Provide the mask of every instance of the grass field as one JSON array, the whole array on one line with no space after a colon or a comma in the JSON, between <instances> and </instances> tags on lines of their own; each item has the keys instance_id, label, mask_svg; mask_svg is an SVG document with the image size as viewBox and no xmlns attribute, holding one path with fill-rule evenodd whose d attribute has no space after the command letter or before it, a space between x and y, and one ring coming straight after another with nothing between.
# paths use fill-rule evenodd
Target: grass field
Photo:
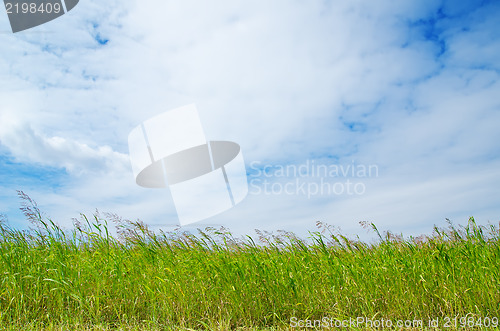
<instances>
[{"instance_id":1,"label":"grass field","mask_svg":"<svg viewBox=\"0 0 500 331\"><path fill-rule=\"evenodd\" d=\"M277 236L258 232L256 237L235 238L225 229L206 229L194 235L177 231L170 233L151 233L144 224L119 219L116 215L81 217L73 230L65 232L53 222L43 218L33 201L20 191L25 215L33 222L34 228L28 232L11 229L5 221L0 224L0 329L46 329L50 330L121 329L153 330L174 329L283 329L311 325L340 327L342 322L351 329L364 329L392 323L394 329L401 329L397 324L406 325L405 329L423 329L437 322L440 330L450 326L484 329L492 329L500 323L500 232L498 226L480 227L471 217L466 227L456 227L450 224L446 229L435 228L432 237L404 238L387 233L380 234L373 224L365 224L381 237L375 245L348 239L322 223L308 240L302 240L290 233L280 232ZM113 222L118 226L120 236L116 238L109 236L107 222Z\"/></svg>"}]
</instances>

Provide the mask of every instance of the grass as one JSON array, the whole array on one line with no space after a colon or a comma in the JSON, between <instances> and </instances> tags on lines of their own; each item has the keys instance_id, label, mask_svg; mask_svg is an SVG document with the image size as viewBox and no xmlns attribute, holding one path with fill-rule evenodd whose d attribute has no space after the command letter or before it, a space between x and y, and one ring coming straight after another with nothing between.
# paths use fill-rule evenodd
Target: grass
<instances>
[{"instance_id":1,"label":"grass","mask_svg":"<svg viewBox=\"0 0 500 331\"><path fill-rule=\"evenodd\" d=\"M22 210L36 227L28 231L14 230L4 221L0 223L0 329L84 330L89 329L155 330L172 329L284 329L314 320L364 318L374 321L387 320L391 322L421 320L424 327L437 318L441 329L447 320L452 325L480 328L486 322L492 326L498 325L500 314L500 231L498 226L478 226L471 216L466 227L455 227L450 223L447 229L434 228L434 235L403 239L388 232L381 235L373 224L365 224L379 235L379 242L372 244L348 239L320 222L307 242L286 231L275 235L259 232L257 237L234 238L228 230L210 228L200 230L196 235L180 231L153 233L141 222L131 222L109 214L102 218L97 212L91 220L82 215L72 231L64 231L52 221L44 218L33 201L20 191L23 202ZM117 225L119 236L115 238L108 233L108 224L111 220ZM362 323L356 328L363 329L371 325Z\"/></svg>"}]
</instances>

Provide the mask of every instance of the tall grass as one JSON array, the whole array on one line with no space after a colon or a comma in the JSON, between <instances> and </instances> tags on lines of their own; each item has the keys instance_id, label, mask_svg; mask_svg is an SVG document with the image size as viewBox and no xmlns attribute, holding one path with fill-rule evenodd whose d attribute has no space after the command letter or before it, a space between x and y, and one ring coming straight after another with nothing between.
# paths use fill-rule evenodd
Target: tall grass
<instances>
[{"instance_id":1,"label":"tall grass","mask_svg":"<svg viewBox=\"0 0 500 331\"><path fill-rule=\"evenodd\" d=\"M64 231L55 223L43 217L35 203L20 191L24 204L22 210L35 227L27 232L11 228L5 221L0 222L0 328L35 328L61 326L71 329L98 326L111 329L132 326L143 329L190 328L196 329L287 328L292 318L318 320L325 317L339 319L363 317L396 320L423 320L425 326L431 319L460 317L489 318L500 317L500 231L498 226L479 227L471 216L466 227L449 226L445 229L435 228L432 236L405 239L387 232L381 235L373 224L364 224L379 234L379 242L372 244L352 240L334 231L327 225L318 222L319 229L306 242L289 232L280 232L278 237L258 231L258 237L235 238L225 229L208 228L195 234L180 231L153 233L143 223L126 221L114 215L101 216L97 213L90 219L82 215L72 231ZM119 237L109 235L108 222L113 222L118 226Z\"/></svg>"}]
</instances>

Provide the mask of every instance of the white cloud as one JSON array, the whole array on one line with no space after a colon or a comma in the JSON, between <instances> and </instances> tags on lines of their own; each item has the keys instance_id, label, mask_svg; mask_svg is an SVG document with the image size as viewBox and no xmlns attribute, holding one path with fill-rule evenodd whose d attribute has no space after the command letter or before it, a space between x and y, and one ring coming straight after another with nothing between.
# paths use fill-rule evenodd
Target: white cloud
<instances>
[{"instance_id":1,"label":"white cloud","mask_svg":"<svg viewBox=\"0 0 500 331\"><path fill-rule=\"evenodd\" d=\"M105 145L92 148L85 144L69 139L56 136L48 137L35 131L29 123L21 121L12 114L4 110L0 116L0 141L2 145L9 149L12 155L20 162L31 162L53 167L64 168L72 175L80 176L85 173L102 174L121 172L127 171L130 166L128 156L114 151L110 147Z\"/></svg>"},{"instance_id":2,"label":"white cloud","mask_svg":"<svg viewBox=\"0 0 500 331\"><path fill-rule=\"evenodd\" d=\"M208 221L224 223L235 230L266 226L308 228L318 218L350 227L360 218L371 218L395 228L402 218L409 228L427 228L451 214L461 218L471 212L487 216L498 212L493 200L498 174L494 171L500 152L497 145L500 99L498 95L498 39L494 7L454 12L445 4L440 14L471 13L460 17L439 17L440 4L434 1L368 2L221 1L216 4L189 0L180 2L147 0L132 2L88 0L63 17L38 29L43 33L1 34L0 40L4 46L0 60L0 97L0 144L19 160L63 167L72 175L71 181L51 195L43 194L38 198L61 217L76 210L110 209L140 217L141 211L148 222L161 224L163 215L175 219L175 211L167 193L136 188L127 160L127 133L145 119L172 108L196 102L208 138L238 141L245 159L284 164L316 159L326 162L349 162L376 163L381 169L380 179L370 180L370 191L363 197L309 200L296 196L252 196L234 210ZM465 175L480 168L488 179L479 173ZM448 204L436 202L450 196ZM96 40L109 40L104 47Z\"/></svg>"}]
</instances>

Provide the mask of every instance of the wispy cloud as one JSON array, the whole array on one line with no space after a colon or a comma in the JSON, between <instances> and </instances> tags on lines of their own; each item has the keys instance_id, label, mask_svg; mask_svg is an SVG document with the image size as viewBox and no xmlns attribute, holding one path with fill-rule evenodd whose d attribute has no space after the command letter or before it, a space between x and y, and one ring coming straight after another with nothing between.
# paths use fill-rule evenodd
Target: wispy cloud
<instances>
[{"instance_id":1,"label":"wispy cloud","mask_svg":"<svg viewBox=\"0 0 500 331\"><path fill-rule=\"evenodd\" d=\"M380 176L364 180L367 190L363 196L323 196L309 199L292 195L251 195L236 209L209 220L242 232L255 227L310 229L318 218L354 230L358 220L370 219L400 229L424 230L450 216L464 221L469 214L480 215L483 221L498 219L499 147L500 134L496 127L500 119L499 67L500 37L496 27L500 10L496 1L437 2L433 1L378 1L304 2L274 1L201 3L197 1L103 1L87 0L65 16L29 33L0 35L3 47L0 62L0 140L3 156L21 168L43 165L60 169L66 185L35 181L28 188L51 215L57 215L62 223L74 216L75 210L107 209L157 225L175 223L175 211L167 191L144 190L135 186L127 158L127 133L145 119L172 108L196 101L208 138L238 141L248 164L255 160L268 164L300 164L310 159L327 164L378 164ZM13 189L24 189L24 173L2 172L1 185Z\"/></svg>"}]
</instances>

